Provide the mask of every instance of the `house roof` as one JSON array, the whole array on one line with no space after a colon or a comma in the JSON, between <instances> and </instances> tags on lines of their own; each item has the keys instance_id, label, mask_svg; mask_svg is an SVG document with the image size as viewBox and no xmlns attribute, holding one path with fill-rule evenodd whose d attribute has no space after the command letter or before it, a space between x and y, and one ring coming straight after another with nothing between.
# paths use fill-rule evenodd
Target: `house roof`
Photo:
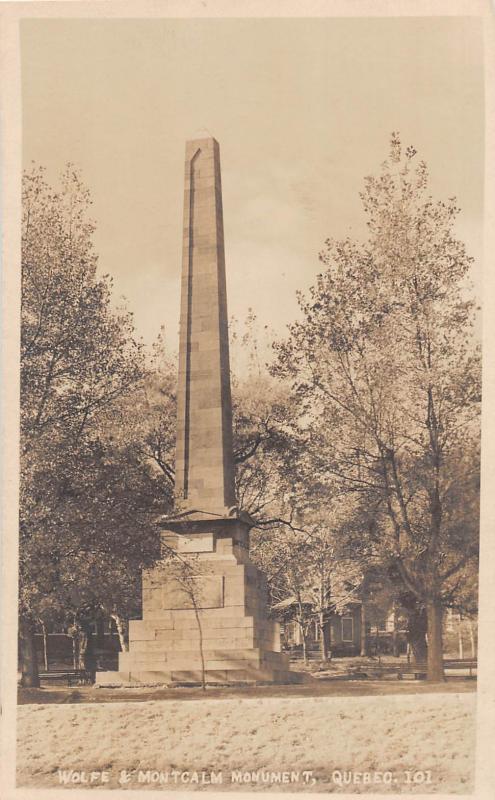
<instances>
[{"instance_id":1,"label":"house roof","mask_svg":"<svg viewBox=\"0 0 495 800\"><path fill-rule=\"evenodd\" d=\"M272 610L285 610L297 604L298 600L296 596L292 595L287 598L272 605ZM308 593L303 592L301 595L301 602L305 605L314 605L314 598ZM360 606L362 602L358 599L350 599L347 603L343 603L343 605L350 606ZM342 603L342 598L336 597L332 597L332 602L339 606L339 599Z\"/></svg>"}]
</instances>

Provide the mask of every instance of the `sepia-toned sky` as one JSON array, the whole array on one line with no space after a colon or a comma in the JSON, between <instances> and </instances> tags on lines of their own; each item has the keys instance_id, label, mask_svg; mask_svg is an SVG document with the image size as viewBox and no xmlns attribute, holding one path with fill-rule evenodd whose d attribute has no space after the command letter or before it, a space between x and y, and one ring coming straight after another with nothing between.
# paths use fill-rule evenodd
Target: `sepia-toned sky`
<instances>
[{"instance_id":1,"label":"sepia-toned sky","mask_svg":"<svg viewBox=\"0 0 495 800\"><path fill-rule=\"evenodd\" d=\"M462 211L457 230L477 260L474 278L480 292L483 198L483 63L481 23L474 18L274 19L24 20L21 25L23 134L24 166L33 160L46 166L52 180L69 160L79 166L93 197L101 271L113 275L117 298L125 295L139 334L150 343L164 323L170 348L177 348L182 228L184 142L205 128L219 140L221 152L229 312L242 320L251 306L261 321L281 333L297 312L296 289L309 287L320 268L318 253L326 237L364 236L366 228L359 197L365 175L377 170L387 155L390 131L399 131L405 144L413 144L430 167L432 193L441 199L456 195Z\"/></svg>"}]
</instances>

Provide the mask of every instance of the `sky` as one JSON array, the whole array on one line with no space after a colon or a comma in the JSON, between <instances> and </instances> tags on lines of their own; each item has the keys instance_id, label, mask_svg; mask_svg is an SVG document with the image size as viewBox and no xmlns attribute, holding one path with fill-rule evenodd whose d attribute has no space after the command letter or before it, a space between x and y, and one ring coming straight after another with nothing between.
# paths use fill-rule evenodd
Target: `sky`
<instances>
[{"instance_id":1,"label":"sky","mask_svg":"<svg viewBox=\"0 0 495 800\"><path fill-rule=\"evenodd\" d=\"M482 24L476 18L428 18L240 19L32 19L21 22L23 161L27 168L32 160L46 167L49 180L54 182L68 160L78 166L92 195L100 269L114 278L115 302L125 297L140 336L150 344L164 325L169 348L177 349L182 235L184 143L206 130L220 142L229 314L243 321L251 307L260 321L282 336L286 325L297 316L296 290L309 288L322 268L317 256L326 238L365 238L366 226L359 196L365 174L376 173L387 156L390 133L398 130L405 145L412 144L429 166L433 196L442 200L455 195L462 210L456 229L476 261L473 275L478 294L481 290L484 148Z\"/></svg>"}]
</instances>

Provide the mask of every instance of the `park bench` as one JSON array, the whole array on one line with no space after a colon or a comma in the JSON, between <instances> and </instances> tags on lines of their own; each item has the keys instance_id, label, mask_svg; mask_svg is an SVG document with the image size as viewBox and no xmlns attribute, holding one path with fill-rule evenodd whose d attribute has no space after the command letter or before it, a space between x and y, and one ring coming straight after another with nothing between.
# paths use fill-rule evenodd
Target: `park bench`
<instances>
[{"instance_id":1,"label":"park bench","mask_svg":"<svg viewBox=\"0 0 495 800\"><path fill-rule=\"evenodd\" d=\"M444 667L445 671L460 671L469 670L469 678L475 677L477 673L477 659L449 659L444 661Z\"/></svg>"},{"instance_id":2,"label":"park bench","mask_svg":"<svg viewBox=\"0 0 495 800\"><path fill-rule=\"evenodd\" d=\"M401 680L405 678L411 678L415 680L422 679L426 679L427 675L427 664L422 662L417 663L403 664L398 667L397 674L398 679Z\"/></svg>"},{"instance_id":3,"label":"park bench","mask_svg":"<svg viewBox=\"0 0 495 800\"><path fill-rule=\"evenodd\" d=\"M51 670L39 672L40 681L47 682L66 682L67 686L80 685L88 685L92 683L93 679L91 674L89 671L82 669L62 669L58 670Z\"/></svg>"},{"instance_id":4,"label":"park bench","mask_svg":"<svg viewBox=\"0 0 495 800\"><path fill-rule=\"evenodd\" d=\"M398 679L401 680L405 677L417 680L427 678L427 666L426 662L420 662L401 665L398 669L397 674ZM474 677L474 673L477 669L477 659L464 659L450 660L444 660L444 670L446 675L451 670L460 671L468 670L470 678Z\"/></svg>"}]
</instances>

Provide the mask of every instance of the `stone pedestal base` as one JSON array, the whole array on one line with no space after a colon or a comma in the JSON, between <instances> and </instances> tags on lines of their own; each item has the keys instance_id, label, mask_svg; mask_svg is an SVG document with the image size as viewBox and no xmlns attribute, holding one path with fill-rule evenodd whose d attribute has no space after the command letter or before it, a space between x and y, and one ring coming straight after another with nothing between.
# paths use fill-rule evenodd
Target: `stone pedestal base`
<instances>
[{"instance_id":1,"label":"stone pedestal base","mask_svg":"<svg viewBox=\"0 0 495 800\"><path fill-rule=\"evenodd\" d=\"M202 674L202 650L206 682L213 684L248 683L291 683L300 681L301 676L289 670L289 657L281 653L278 623L268 619L266 585L262 574L250 561L247 546L248 526L238 519L202 520L189 520L164 534L164 543L177 553L178 558L161 564L143 575L143 619L130 621L128 652L119 654L118 672L98 672L95 680L99 685L121 683L200 683ZM185 562L190 565L186 574L180 564Z\"/></svg>"}]
</instances>

